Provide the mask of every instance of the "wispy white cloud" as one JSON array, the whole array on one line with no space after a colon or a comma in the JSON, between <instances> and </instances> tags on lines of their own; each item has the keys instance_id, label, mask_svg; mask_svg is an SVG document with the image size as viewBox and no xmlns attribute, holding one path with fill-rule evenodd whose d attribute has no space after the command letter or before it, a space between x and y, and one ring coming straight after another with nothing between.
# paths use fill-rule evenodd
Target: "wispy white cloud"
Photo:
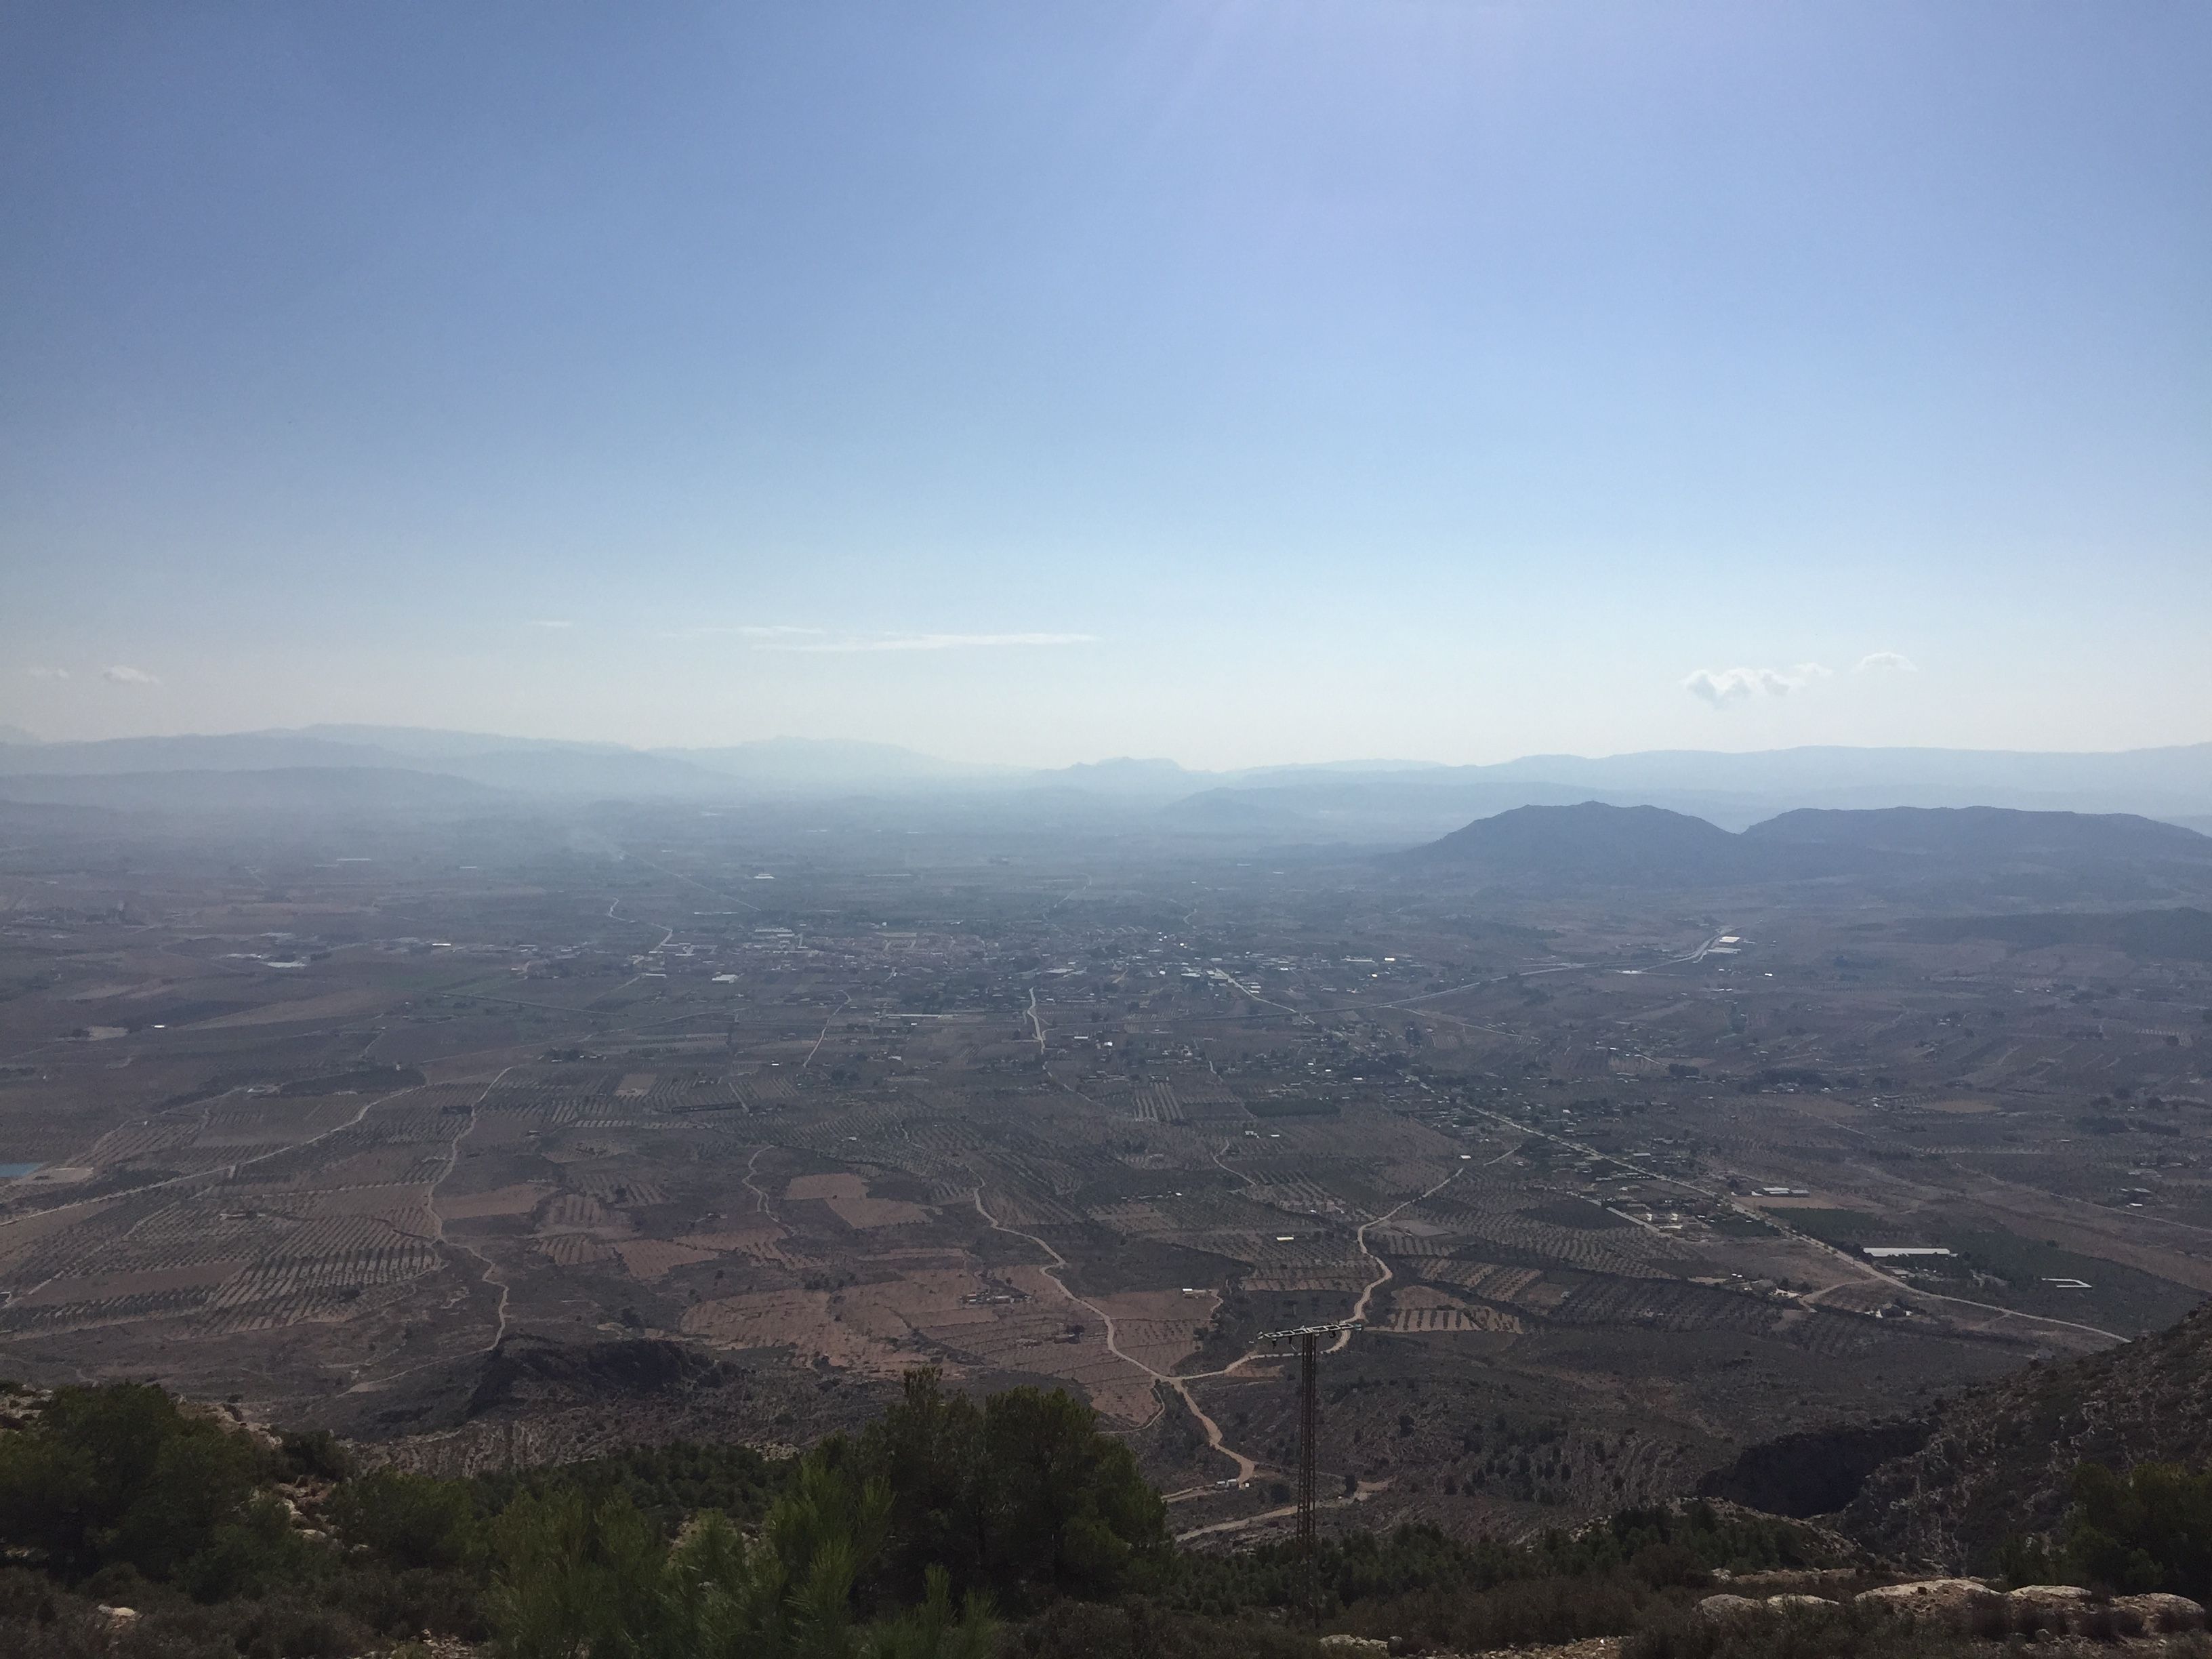
<instances>
[{"instance_id":1,"label":"wispy white cloud","mask_svg":"<svg viewBox=\"0 0 2212 1659\"><path fill-rule=\"evenodd\" d=\"M1856 665L1856 672L1917 672L1917 665L1900 653L1885 650L1871 653L1861 659Z\"/></svg>"},{"instance_id":2,"label":"wispy white cloud","mask_svg":"<svg viewBox=\"0 0 2212 1659\"><path fill-rule=\"evenodd\" d=\"M70 678L69 671L62 667L33 665L24 670L30 677L37 679L51 681L66 680Z\"/></svg>"},{"instance_id":3,"label":"wispy white cloud","mask_svg":"<svg viewBox=\"0 0 2212 1659\"><path fill-rule=\"evenodd\" d=\"M104 668L101 672L102 679L113 684L142 686L159 685L161 682L158 677L146 671L129 665L117 665Z\"/></svg>"},{"instance_id":4,"label":"wispy white cloud","mask_svg":"<svg viewBox=\"0 0 2212 1659\"><path fill-rule=\"evenodd\" d=\"M1022 633L868 633L756 641L758 648L800 653L856 653L939 651L1003 647L1073 646L1094 642L1095 635L1076 633L1025 632Z\"/></svg>"},{"instance_id":5,"label":"wispy white cloud","mask_svg":"<svg viewBox=\"0 0 2212 1659\"><path fill-rule=\"evenodd\" d=\"M1815 680L1831 678L1833 672L1820 664L1808 662L1788 670L1764 667L1735 667L1718 671L1699 669L1680 682L1685 690L1717 708L1744 700L1763 697L1783 697L1803 689Z\"/></svg>"}]
</instances>

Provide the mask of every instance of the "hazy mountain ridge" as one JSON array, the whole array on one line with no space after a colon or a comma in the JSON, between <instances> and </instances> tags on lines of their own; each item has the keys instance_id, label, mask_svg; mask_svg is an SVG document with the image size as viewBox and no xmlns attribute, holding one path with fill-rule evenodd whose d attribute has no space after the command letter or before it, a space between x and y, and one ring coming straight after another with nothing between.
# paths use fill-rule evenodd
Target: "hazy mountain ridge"
<instances>
[{"instance_id":1,"label":"hazy mountain ridge","mask_svg":"<svg viewBox=\"0 0 2212 1659\"><path fill-rule=\"evenodd\" d=\"M890 744L851 741L777 738L721 747L656 749L651 754L721 775L763 784L790 787L847 788L872 781L899 783L994 780L1018 775L1021 769L945 760Z\"/></svg>"},{"instance_id":2,"label":"hazy mountain ridge","mask_svg":"<svg viewBox=\"0 0 2212 1659\"><path fill-rule=\"evenodd\" d=\"M1272 822L1283 831L1339 840L1350 824L1394 825L1402 833L1438 835L1455 810L1461 820L1520 805L1597 800L1617 805L1657 805L1737 830L1795 809L1867 810L1982 806L2095 813L2130 812L2170 821L2212 816L2212 744L2109 753L2022 753L1951 750L1804 748L1742 752L1660 751L1595 758L1561 756L1531 757L1486 766L1440 767L1348 776L1314 768L1227 774L1210 785L1216 792L1266 793ZM1194 796L1170 810L1195 828L1210 817Z\"/></svg>"},{"instance_id":3,"label":"hazy mountain ridge","mask_svg":"<svg viewBox=\"0 0 2212 1659\"><path fill-rule=\"evenodd\" d=\"M1238 836L1273 841L1383 844L1433 838L1472 819L1527 805L1599 801L1619 806L1655 806L1739 830L1791 811L1982 806L2142 814L2166 819L2212 818L2212 744L2096 755L1930 750L1808 748L1747 752L1662 751L1601 757L1540 755L1490 765L1452 766L1409 761L1347 761L1205 772L1166 759L1121 757L1054 769L990 766L943 759L893 744L784 738L716 747L658 749L416 728L323 724L294 730L45 743L0 730L0 778L362 769L451 776L524 796L624 799L971 796L979 802L1048 790L1158 814L1169 833Z\"/></svg>"},{"instance_id":4,"label":"hazy mountain ridge","mask_svg":"<svg viewBox=\"0 0 2212 1659\"><path fill-rule=\"evenodd\" d=\"M2144 878L2161 872L2212 878L2212 836L2131 815L2034 812L2002 808L1796 811L1778 816L1734 834L1697 817L1650 806L1623 807L1591 800L1569 806L1526 805L1483 818L1395 859L1401 866L1429 872L1456 871L1505 882L1653 886L1747 881L1808 881L1845 877L1916 879L2039 872L2109 881L2117 875Z\"/></svg>"},{"instance_id":5,"label":"hazy mountain ridge","mask_svg":"<svg viewBox=\"0 0 2212 1659\"><path fill-rule=\"evenodd\" d=\"M1886 854L2052 859L2124 856L2196 860L2212 854L2212 841L2195 830L2133 814L2041 811L1977 805L1965 808L1796 809L1745 830L1743 836L1768 848L1826 848Z\"/></svg>"},{"instance_id":6,"label":"hazy mountain ridge","mask_svg":"<svg viewBox=\"0 0 2212 1659\"><path fill-rule=\"evenodd\" d=\"M33 775L0 777L0 799L13 806L69 807L130 812L165 812L198 816L308 811L390 814L444 814L496 809L514 799L501 791L458 776L401 769L349 765L346 767L273 767L237 770L173 770L114 774Z\"/></svg>"}]
</instances>

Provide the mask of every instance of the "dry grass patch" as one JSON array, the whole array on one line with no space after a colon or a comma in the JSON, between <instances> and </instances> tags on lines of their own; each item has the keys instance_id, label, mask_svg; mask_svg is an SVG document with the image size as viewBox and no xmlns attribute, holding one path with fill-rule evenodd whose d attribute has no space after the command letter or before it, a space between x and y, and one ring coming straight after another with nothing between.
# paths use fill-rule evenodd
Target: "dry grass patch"
<instances>
[{"instance_id":1,"label":"dry grass patch","mask_svg":"<svg viewBox=\"0 0 2212 1659\"><path fill-rule=\"evenodd\" d=\"M677 1242L693 1248L710 1252L741 1255L750 1260L767 1263L787 1263L798 1259L781 1247L787 1231L775 1223L764 1223L757 1227L721 1229L684 1235Z\"/></svg>"},{"instance_id":2,"label":"dry grass patch","mask_svg":"<svg viewBox=\"0 0 2212 1659\"><path fill-rule=\"evenodd\" d=\"M1209 1322L1219 1305L1219 1297L1209 1290L1190 1296L1179 1290L1125 1292L1091 1297L1091 1302L1115 1320L1120 1347L1130 1356L1162 1372L1172 1372L1197 1351L1199 1330Z\"/></svg>"},{"instance_id":3,"label":"dry grass patch","mask_svg":"<svg viewBox=\"0 0 2212 1659\"><path fill-rule=\"evenodd\" d=\"M336 1018L385 1010L395 1000L390 992L381 989L364 989L332 993L271 1004L188 1025L184 1029L202 1030L246 1027Z\"/></svg>"},{"instance_id":4,"label":"dry grass patch","mask_svg":"<svg viewBox=\"0 0 2212 1659\"><path fill-rule=\"evenodd\" d=\"M819 1355L838 1368L893 1376L912 1363L913 1357L892 1354L880 1340L836 1318L829 1292L792 1290L742 1294L698 1303L685 1311L681 1328L684 1332L732 1348L789 1346L806 1363Z\"/></svg>"},{"instance_id":5,"label":"dry grass patch","mask_svg":"<svg viewBox=\"0 0 2212 1659\"><path fill-rule=\"evenodd\" d=\"M455 1194L441 1188L438 1199L437 1209L448 1221L529 1214L552 1189L549 1185L539 1183L520 1183L476 1193Z\"/></svg>"},{"instance_id":6,"label":"dry grass patch","mask_svg":"<svg viewBox=\"0 0 2212 1659\"><path fill-rule=\"evenodd\" d=\"M558 1267L577 1267L599 1264L616 1259L616 1249L602 1240L588 1234L572 1233L556 1235L540 1239L536 1247Z\"/></svg>"},{"instance_id":7,"label":"dry grass patch","mask_svg":"<svg viewBox=\"0 0 2212 1659\"><path fill-rule=\"evenodd\" d=\"M671 1241L654 1239L622 1241L614 1247L631 1276L641 1280L655 1280L677 1268L714 1259L714 1253Z\"/></svg>"},{"instance_id":8,"label":"dry grass patch","mask_svg":"<svg viewBox=\"0 0 2212 1659\"><path fill-rule=\"evenodd\" d=\"M562 1192L553 1198L543 1219L540 1231L563 1232L592 1230L621 1233L630 1231L629 1219L608 1209L596 1199L583 1193Z\"/></svg>"},{"instance_id":9,"label":"dry grass patch","mask_svg":"<svg viewBox=\"0 0 2212 1659\"><path fill-rule=\"evenodd\" d=\"M246 1266L244 1261L232 1259L130 1272L76 1275L52 1279L12 1301L9 1305L21 1308L76 1302L90 1302L211 1286L225 1282Z\"/></svg>"},{"instance_id":10,"label":"dry grass patch","mask_svg":"<svg viewBox=\"0 0 2212 1659\"><path fill-rule=\"evenodd\" d=\"M863 1178L849 1174L803 1176L791 1180L783 1194L787 1200L820 1200L847 1224L860 1229L904 1224L928 1219L929 1211L909 1202L870 1197Z\"/></svg>"},{"instance_id":11,"label":"dry grass patch","mask_svg":"<svg viewBox=\"0 0 2212 1659\"><path fill-rule=\"evenodd\" d=\"M1509 1312L1480 1305L1471 1305L1429 1285L1413 1284L1395 1289L1390 1311L1382 1322L1383 1330L1401 1334L1463 1331L1517 1332L1526 1328L1520 1319Z\"/></svg>"}]
</instances>

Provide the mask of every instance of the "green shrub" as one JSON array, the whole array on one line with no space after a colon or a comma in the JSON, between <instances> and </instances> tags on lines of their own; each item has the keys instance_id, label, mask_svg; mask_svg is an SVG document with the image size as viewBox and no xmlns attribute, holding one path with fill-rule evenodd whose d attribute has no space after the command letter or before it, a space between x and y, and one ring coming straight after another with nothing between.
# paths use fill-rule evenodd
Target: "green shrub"
<instances>
[{"instance_id":1,"label":"green shrub","mask_svg":"<svg viewBox=\"0 0 2212 1659\"><path fill-rule=\"evenodd\" d=\"M482 1474L468 1481L480 1515L495 1515L526 1492L543 1495L556 1489L580 1488L599 1496L622 1496L666 1534L673 1534L689 1516L708 1510L722 1512L741 1525L756 1525L790 1477L790 1462L774 1463L749 1447L736 1443L687 1442L653 1447L632 1448L573 1464Z\"/></svg>"},{"instance_id":2,"label":"green shrub","mask_svg":"<svg viewBox=\"0 0 2212 1659\"><path fill-rule=\"evenodd\" d=\"M988 1396L981 1405L945 1391L935 1370L909 1372L902 1397L854 1441L832 1440L821 1455L866 1481L880 1481L891 1496L890 1541L879 1588L891 1600L908 1602L923 1593L927 1569L942 1568L956 1592L988 1594L1002 1605L1026 1609L1060 1595L1107 1598L1128 1588L1169 1551L1164 1506L1124 1444L1098 1430L1097 1413L1062 1391L1020 1387Z\"/></svg>"},{"instance_id":3,"label":"green shrub","mask_svg":"<svg viewBox=\"0 0 2212 1659\"><path fill-rule=\"evenodd\" d=\"M2192 1473L2174 1464L2141 1463L2122 1476L2095 1464L2077 1465L2072 1480L2073 1504L2059 1556L2071 1581L2120 1593L2160 1591L2212 1601L2212 1473Z\"/></svg>"},{"instance_id":4,"label":"green shrub","mask_svg":"<svg viewBox=\"0 0 2212 1659\"><path fill-rule=\"evenodd\" d=\"M453 1567L467 1560L477 1548L478 1532L474 1499L467 1483L410 1474L386 1468L348 1480L334 1492L326 1509L332 1528L347 1544L364 1546L399 1567Z\"/></svg>"},{"instance_id":5,"label":"green shrub","mask_svg":"<svg viewBox=\"0 0 2212 1659\"><path fill-rule=\"evenodd\" d=\"M150 1384L58 1389L30 1428L0 1437L0 1545L27 1552L67 1579L79 1578L109 1563L130 1563L150 1578L167 1579L217 1543L217 1532L234 1525L253 1526L246 1511L257 1484L269 1472L260 1449L244 1435L182 1413L167 1394ZM240 1540L225 1536L221 1549L228 1557L240 1553Z\"/></svg>"},{"instance_id":6,"label":"green shrub","mask_svg":"<svg viewBox=\"0 0 2212 1659\"><path fill-rule=\"evenodd\" d=\"M498 1564L489 1594L489 1612L506 1659L574 1659L654 1650L664 1548L649 1523L623 1498L592 1501L574 1490L520 1498L491 1524L491 1545Z\"/></svg>"},{"instance_id":7,"label":"green shrub","mask_svg":"<svg viewBox=\"0 0 2212 1659\"><path fill-rule=\"evenodd\" d=\"M286 1432L280 1437L280 1450L288 1472L293 1478L342 1481L356 1473L357 1461L347 1445L327 1430Z\"/></svg>"}]
</instances>

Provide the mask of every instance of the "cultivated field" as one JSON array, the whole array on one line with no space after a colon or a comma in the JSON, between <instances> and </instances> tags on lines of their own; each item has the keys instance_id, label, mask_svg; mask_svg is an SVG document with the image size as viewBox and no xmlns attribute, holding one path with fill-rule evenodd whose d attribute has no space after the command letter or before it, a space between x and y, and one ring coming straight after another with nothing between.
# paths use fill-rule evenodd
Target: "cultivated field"
<instances>
[{"instance_id":1,"label":"cultivated field","mask_svg":"<svg viewBox=\"0 0 2212 1659\"><path fill-rule=\"evenodd\" d=\"M1368 1506L1471 1526L1524 1526L1680 1489L1737 1445L1876 1398L1900 1412L1963 1381L2142 1333L2212 1292L2206 964L2057 946L1923 939L1910 907L1850 892L1540 902L1402 884L1360 861L953 841L733 830L635 813L596 824L587 844L498 831L297 833L246 868L191 843L17 840L0 949L0 1164L27 1166L0 1184L0 1374L140 1376L374 1435L465 1424L511 1346L663 1339L743 1364L769 1403L728 1431L767 1442L881 1395L918 1364L981 1384L1025 1380L1078 1389L1138 1447L1191 1531L1271 1510L1295 1441L1274 1328L1359 1316L1365 1328L1326 1358L1329 1480Z\"/></svg>"}]
</instances>

